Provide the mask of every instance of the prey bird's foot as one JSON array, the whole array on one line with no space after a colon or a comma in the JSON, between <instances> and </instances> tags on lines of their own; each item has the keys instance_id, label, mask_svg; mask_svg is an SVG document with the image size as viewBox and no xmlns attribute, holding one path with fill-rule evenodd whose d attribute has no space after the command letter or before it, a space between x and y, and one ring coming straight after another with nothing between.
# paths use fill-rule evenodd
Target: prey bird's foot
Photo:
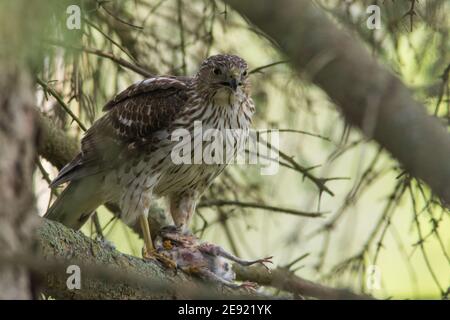
<instances>
[{"instance_id":1,"label":"prey bird's foot","mask_svg":"<svg viewBox=\"0 0 450 320\"><path fill-rule=\"evenodd\" d=\"M258 287L260 287L256 283L248 281L244 281L243 283L239 284L235 283L232 281L223 277L212 270L204 267L192 267L192 266L188 268L188 272L192 274L196 274L205 280L209 281L213 283L222 285L223 287L227 287L233 289L244 289L251 292L255 292Z\"/></svg>"},{"instance_id":2,"label":"prey bird's foot","mask_svg":"<svg viewBox=\"0 0 450 320\"><path fill-rule=\"evenodd\" d=\"M257 283L252 282L248 281L244 281L243 283L239 285L239 288L244 289L251 292L256 292L256 291L258 288L259 287Z\"/></svg>"},{"instance_id":3,"label":"prey bird's foot","mask_svg":"<svg viewBox=\"0 0 450 320\"><path fill-rule=\"evenodd\" d=\"M274 257L272 256L264 258L256 260L251 264L255 264L257 263L262 265L266 270L270 272L270 270L266 263L269 264L273 264L272 258Z\"/></svg>"}]
</instances>

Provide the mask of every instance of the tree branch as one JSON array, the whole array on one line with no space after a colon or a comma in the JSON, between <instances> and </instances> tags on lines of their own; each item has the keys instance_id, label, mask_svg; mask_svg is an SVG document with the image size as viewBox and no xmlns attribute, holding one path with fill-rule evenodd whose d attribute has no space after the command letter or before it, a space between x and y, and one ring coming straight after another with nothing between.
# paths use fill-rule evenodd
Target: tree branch
<instances>
[{"instance_id":1,"label":"tree branch","mask_svg":"<svg viewBox=\"0 0 450 320\"><path fill-rule=\"evenodd\" d=\"M223 289L200 282L184 273L165 269L159 262L146 260L120 253L112 247L100 242L88 238L80 232L69 229L59 223L42 218L42 224L38 231L38 245L41 253L38 259L28 259L22 256L8 259L20 264L31 265L34 272L44 277L42 292L46 295L58 299L159 299L204 298L208 297L219 298L229 298L233 297L244 298L257 298L262 296L248 293L242 290ZM66 272L68 265L76 265L80 267L81 289L68 289L66 283L69 276Z\"/></svg>"},{"instance_id":2,"label":"tree branch","mask_svg":"<svg viewBox=\"0 0 450 320\"><path fill-rule=\"evenodd\" d=\"M80 232L69 229L61 224L42 218L42 224L38 231L38 245L41 253L37 260L21 256L9 260L22 265L30 265L33 271L43 276L44 280L42 286L44 294L57 299L165 299L198 298L275 298L261 294L250 294L242 290L233 290L205 284L180 271L176 272L164 268L156 261L150 261L120 253L112 247L88 238ZM305 297L312 297L320 299L370 299L371 297L352 293L346 290L330 288L298 277L286 269L279 268L270 272L263 268L257 267L245 267L233 265L239 281L252 281L263 285L272 286L281 290ZM68 276L66 270L69 265L76 265L80 267L81 273L81 289L68 290L66 283ZM3 263L8 259L2 258Z\"/></svg>"},{"instance_id":3,"label":"tree branch","mask_svg":"<svg viewBox=\"0 0 450 320\"><path fill-rule=\"evenodd\" d=\"M61 129L55 126L50 119L38 112L39 137L37 146L38 154L44 158L59 169L69 162L77 155L80 150L80 145L77 139L69 135Z\"/></svg>"},{"instance_id":4,"label":"tree branch","mask_svg":"<svg viewBox=\"0 0 450 320\"><path fill-rule=\"evenodd\" d=\"M374 139L394 156L412 175L424 180L447 206L450 202L450 137L447 131L438 121L427 114L423 105L414 100L410 92L400 80L374 60L358 41L343 31L310 1L304 0L260 1L257 7L246 1L228 0L231 5L280 45L298 72L307 74L311 81L323 89L337 104L348 121L361 129L366 136Z\"/></svg>"},{"instance_id":5,"label":"tree branch","mask_svg":"<svg viewBox=\"0 0 450 320\"><path fill-rule=\"evenodd\" d=\"M280 267L269 272L265 268L258 266L247 267L245 268L234 263L233 268L236 273L238 280L255 282L261 285L270 286L285 291L293 293L295 296L308 297L324 300L370 300L374 299L372 296L356 294L349 290L343 289L339 289L326 286L301 278L286 268Z\"/></svg>"}]
</instances>

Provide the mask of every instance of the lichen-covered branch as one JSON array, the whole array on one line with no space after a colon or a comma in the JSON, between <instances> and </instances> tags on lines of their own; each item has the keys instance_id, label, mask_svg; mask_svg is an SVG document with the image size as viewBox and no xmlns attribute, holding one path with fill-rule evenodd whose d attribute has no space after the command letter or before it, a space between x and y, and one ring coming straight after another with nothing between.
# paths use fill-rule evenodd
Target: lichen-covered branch
<instances>
[{"instance_id":1,"label":"lichen-covered branch","mask_svg":"<svg viewBox=\"0 0 450 320\"><path fill-rule=\"evenodd\" d=\"M90 239L80 232L69 229L59 223L44 219L38 231L39 260L30 261L18 261L23 264L32 264L32 270L45 278L42 284L42 292L46 295L58 299L166 299L199 298L274 298L270 296L225 288L215 284L207 285L181 272L166 269L156 261L149 261L121 253L112 247L101 242ZM368 299L371 297L358 295L345 290L330 288L301 278L281 268L268 272L265 268L251 267L233 266L239 281L252 281L262 285L271 286L298 296L322 299ZM65 271L70 264L80 266L81 288L69 290L66 284L69 275Z\"/></svg>"},{"instance_id":2,"label":"lichen-covered branch","mask_svg":"<svg viewBox=\"0 0 450 320\"><path fill-rule=\"evenodd\" d=\"M238 280L252 281L261 285L274 287L275 288L292 293L297 297L309 297L324 300L370 300L375 298L370 296L361 294L355 294L349 290L334 288L323 285L301 278L286 268L280 267L269 272L264 268L259 266L247 267L245 268L236 264L232 267L236 273Z\"/></svg>"},{"instance_id":3,"label":"lichen-covered branch","mask_svg":"<svg viewBox=\"0 0 450 320\"><path fill-rule=\"evenodd\" d=\"M166 269L156 261L146 260L124 254L101 242L90 239L80 232L69 229L59 223L44 219L38 231L39 260L33 262L33 271L44 277L42 284L42 291L45 295L58 299L154 299L223 298L237 297L242 298L259 298L259 295L250 294L240 290L222 289L215 285L207 285L181 272ZM66 283L69 276L66 272L68 265L76 265L80 268L81 288L69 290ZM28 261L20 261L26 264Z\"/></svg>"}]
</instances>

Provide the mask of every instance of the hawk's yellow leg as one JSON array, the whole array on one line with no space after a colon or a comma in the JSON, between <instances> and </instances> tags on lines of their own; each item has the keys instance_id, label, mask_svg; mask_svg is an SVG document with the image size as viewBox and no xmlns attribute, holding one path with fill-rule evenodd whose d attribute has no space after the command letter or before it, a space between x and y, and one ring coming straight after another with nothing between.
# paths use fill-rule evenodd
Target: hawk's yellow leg
<instances>
[{"instance_id":1,"label":"hawk's yellow leg","mask_svg":"<svg viewBox=\"0 0 450 320\"><path fill-rule=\"evenodd\" d=\"M176 262L172 260L157 252L156 251L153 244L149 225L148 220L144 215L140 215L140 223L144 239L144 248L143 257L147 259L152 259L150 258L156 259L163 263L167 267L175 270L177 266Z\"/></svg>"},{"instance_id":2,"label":"hawk's yellow leg","mask_svg":"<svg viewBox=\"0 0 450 320\"><path fill-rule=\"evenodd\" d=\"M144 215L140 215L140 222L143 235L144 239L145 249L144 256L153 253L155 249L154 248L151 236L148 220Z\"/></svg>"}]
</instances>

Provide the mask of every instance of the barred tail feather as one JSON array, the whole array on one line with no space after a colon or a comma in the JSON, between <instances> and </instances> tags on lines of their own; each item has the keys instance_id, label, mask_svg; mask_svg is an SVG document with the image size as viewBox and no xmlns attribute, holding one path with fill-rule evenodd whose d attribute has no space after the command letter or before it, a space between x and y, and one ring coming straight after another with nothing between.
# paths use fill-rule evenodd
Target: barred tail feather
<instances>
[{"instance_id":1,"label":"barred tail feather","mask_svg":"<svg viewBox=\"0 0 450 320\"><path fill-rule=\"evenodd\" d=\"M44 217L48 219L56 221L76 230L80 229L95 209L99 206L104 203L103 197L101 193L101 182L102 180L100 175L93 175L79 180L71 181L65 189L48 210Z\"/></svg>"}]
</instances>

